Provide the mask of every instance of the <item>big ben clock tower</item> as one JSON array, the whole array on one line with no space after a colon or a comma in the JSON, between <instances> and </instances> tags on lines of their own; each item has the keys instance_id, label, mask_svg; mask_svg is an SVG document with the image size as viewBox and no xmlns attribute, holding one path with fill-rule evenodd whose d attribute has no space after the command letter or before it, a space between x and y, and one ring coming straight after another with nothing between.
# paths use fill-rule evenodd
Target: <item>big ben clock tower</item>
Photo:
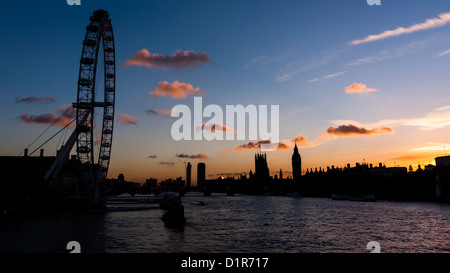
<instances>
[{"instance_id":1,"label":"big ben clock tower","mask_svg":"<svg viewBox=\"0 0 450 273\"><path fill-rule=\"evenodd\" d=\"M294 152L292 156L292 168L294 181L300 181L302 175L301 162L301 157L299 153L297 145L295 144Z\"/></svg>"}]
</instances>

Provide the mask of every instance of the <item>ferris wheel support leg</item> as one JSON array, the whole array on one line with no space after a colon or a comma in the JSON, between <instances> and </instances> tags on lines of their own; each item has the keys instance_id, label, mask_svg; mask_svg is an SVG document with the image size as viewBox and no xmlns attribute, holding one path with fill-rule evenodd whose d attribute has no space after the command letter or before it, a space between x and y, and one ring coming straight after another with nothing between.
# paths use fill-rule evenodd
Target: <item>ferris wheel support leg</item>
<instances>
[{"instance_id":1,"label":"ferris wheel support leg","mask_svg":"<svg viewBox=\"0 0 450 273\"><path fill-rule=\"evenodd\" d=\"M80 124L84 124L88 116L89 115L85 115L82 120L77 126L69 138L66 143L60 151L57 157L50 168L47 172L44 178L44 182L48 182L48 181L52 175L52 178L56 178L58 175L60 170L61 170L63 163L62 161L67 157L75 144L77 139L78 133L77 129Z\"/></svg>"},{"instance_id":2,"label":"ferris wheel support leg","mask_svg":"<svg viewBox=\"0 0 450 273\"><path fill-rule=\"evenodd\" d=\"M74 131L66 143L60 151L57 157L51 167L47 172L44 178L44 182L49 182L47 181L51 178L55 178L58 176L59 172L64 164L65 159L66 159L73 147L76 142L77 137L77 133L75 129Z\"/></svg>"}]
</instances>

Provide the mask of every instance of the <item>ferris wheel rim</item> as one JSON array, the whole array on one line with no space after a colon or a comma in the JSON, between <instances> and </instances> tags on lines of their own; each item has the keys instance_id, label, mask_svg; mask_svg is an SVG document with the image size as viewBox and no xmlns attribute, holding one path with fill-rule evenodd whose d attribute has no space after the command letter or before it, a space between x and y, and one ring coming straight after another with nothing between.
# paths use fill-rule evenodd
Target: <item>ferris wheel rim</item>
<instances>
[{"instance_id":1,"label":"ferris wheel rim","mask_svg":"<svg viewBox=\"0 0 450 273\"><path fill-rule=\"evenodd\" d=\"M83 165L90 167L99 166L98 175L100 179L105 179L108 171L111 154L112 140L114 125L115 89L115 47L113 30L108 12L101 10L97 10L90 18L90 23L86 28L86 34L84 39L78 79L77 101L74 105L76 109L77 127L78 134L77 141L77 152L78 158ZM104 109L101 118L101 136L100 140L97 160L95 160L94 147L94 109L99 107ZM103 91L103 101L95 101L96 89L97 69L102 69L104 82ZM102 67L97 67L99 62L99 58L103 58L104 62ZM103 56L99 56L100 49L103 49Z\"/></svg>"}]
</instances>

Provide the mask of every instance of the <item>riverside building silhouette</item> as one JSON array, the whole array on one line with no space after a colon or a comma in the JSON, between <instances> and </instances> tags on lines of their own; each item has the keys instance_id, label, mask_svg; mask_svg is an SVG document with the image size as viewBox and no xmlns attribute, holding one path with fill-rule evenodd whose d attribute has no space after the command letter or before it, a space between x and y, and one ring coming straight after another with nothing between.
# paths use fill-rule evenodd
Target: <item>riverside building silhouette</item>
<instances>
[{"instance_id":1,"label":"riverside building silhouette","mask_svg":"<svg viewBox=\"0 0 450 273\"><path fill-rule=\"evenodd\" d=\"M254 176L259 180L266 180L270 178L270 175L268 166L267 162L267 158L266 154L258 153L255 156L255 172Z\"/></svg>"}]
</instances>

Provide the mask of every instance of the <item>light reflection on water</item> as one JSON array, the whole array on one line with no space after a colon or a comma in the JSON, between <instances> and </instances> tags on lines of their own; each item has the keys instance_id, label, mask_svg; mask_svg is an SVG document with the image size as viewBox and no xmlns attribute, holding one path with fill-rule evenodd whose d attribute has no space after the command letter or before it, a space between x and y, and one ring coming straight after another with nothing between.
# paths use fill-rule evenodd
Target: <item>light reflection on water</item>
<instances>
[{"instance_id":1,"label":"light reflection on water","mask_svg":"<svg viewBox=\"0 0 450 273\"><path fill-rule=\"evenodd\" d=\"M183 200L187 221L184 229L167 229L161 219L163 211L158 209L131 211L75 213L55 213L16 223L4 225L0 229L0 252L68 252L65 245L70 241L78 241L81 245L81 252L138 253L180 253L184 252L203 253L252 253L256 252L283 253L332 253L341 252L364 253L368 242L375 241L380 243L382 252L389 253L450 252L450 206L443 204L411 202L355 202L316 198L299 198L260 196L233 196L215 195L207 197L189 193ZM197 205L203 201L205 206Z\"/></svg>"}]
</instances>

